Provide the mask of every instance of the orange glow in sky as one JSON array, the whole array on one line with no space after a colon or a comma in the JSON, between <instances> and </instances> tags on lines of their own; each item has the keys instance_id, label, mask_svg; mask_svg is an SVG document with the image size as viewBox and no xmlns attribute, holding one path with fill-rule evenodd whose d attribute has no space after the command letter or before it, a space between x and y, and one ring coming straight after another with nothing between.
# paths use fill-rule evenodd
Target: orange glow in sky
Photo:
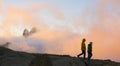
<instances>
[{"instance_id":1,"label":"orange glow in sky","mask_svg":"<svg viewBox=\"0 0 120 66\"><path fill-rule=\"evenodd\" d=\"M72 1L70 0L68 4L68 0L67 1L61 0L55 1L57 0L45 0L47 1L41 0L30 1L18 0L11 0L13 1L7 0L1 0L0 3L0 43L1 45L8 41L12 43L9 47L10 48L19 51L23 51L39 53L63 54L68 54L72 56L76 56L77 54L81 53L80 47L82 38L86 38L87 42L86 43L86 47L91 40L93 43L93 58L107 59L111 59L116 61L120 61L120 50L119 45L120 47L120 40L119 42L120 36L120 26L119 28L120 22L120 18L119 20L120 12L120 1L118 0L89 0L89 2L88 2L84 0L79 1L79 0ZM28 37L24 38L23 33L24 29L28 29L29 32L34 26L37 30L35 33L31 34Z\"/></svg>"}]
</instances>

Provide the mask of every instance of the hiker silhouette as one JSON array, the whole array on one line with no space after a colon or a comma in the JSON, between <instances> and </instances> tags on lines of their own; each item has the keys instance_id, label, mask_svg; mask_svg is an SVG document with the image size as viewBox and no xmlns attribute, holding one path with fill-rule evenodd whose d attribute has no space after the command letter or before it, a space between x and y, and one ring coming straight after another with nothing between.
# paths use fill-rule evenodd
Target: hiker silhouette
<instances>
[{"instance_id":1,"label":"hiker silhouette","mask_svg":"<svg viewBox=\"0 0 120 66\"><path fill-rule=\"evenodd\" d=\"M81 47L81 51L83 52L76 56L79 58L79 56L83 55L84 60L85 59L86 53L86 47L85 43L86 39L84 37L82 40Z\"/></svg>"},{"instance_id":2,"label":"hiker silhouette","mask_svg":"<svg viewBox=\"0 0 120 66\"><path fill-rule=\"evenodd\" d=\"M92 56L92 43L94 42L90 42L88 45L87 51L88 53L88 60L90 60Z\"/></svg>"}]
</instances>

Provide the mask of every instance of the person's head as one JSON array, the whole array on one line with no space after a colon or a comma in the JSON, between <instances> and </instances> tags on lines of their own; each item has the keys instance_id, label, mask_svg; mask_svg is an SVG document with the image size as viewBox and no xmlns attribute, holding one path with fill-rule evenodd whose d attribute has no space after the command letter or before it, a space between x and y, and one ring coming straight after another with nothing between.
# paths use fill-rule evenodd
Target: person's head
<instances>
[{"instance_id":1,"label":"person's head","mask_svg":"<svg viewBox=\"0 0 120 66\"><path fill-rule=\"evenodd\" d=\"M93 42L88 43L91 45L92 45Z\"/></svg>"},{"instance_id":2,"label":"person's head","mask_svg":"<svg viewBox=\"0 0 120 66\"><path fill-rule=\"evenodd\" d=\"M82 42L85 42L86 40L87 39L83 38Z\"/></svg>"}]
</instances>

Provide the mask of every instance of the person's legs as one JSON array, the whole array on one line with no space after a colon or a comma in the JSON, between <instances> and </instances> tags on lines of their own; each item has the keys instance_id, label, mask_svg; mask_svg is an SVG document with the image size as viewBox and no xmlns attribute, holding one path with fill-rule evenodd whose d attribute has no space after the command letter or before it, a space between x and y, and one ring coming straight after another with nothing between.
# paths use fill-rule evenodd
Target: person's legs
<instances>
[{"instance_id":1,"label":"person's legs","mask_svg":"<svg viewBox=\"0 0 120 66\"><path fill-rule=\"evenodd\" d=\"M84 57L83 55L84 60L86 56L86 51L83 51Z\"/></svg>"},{"instance_id":2,"label":"person's legs","mask_svg":"<svg viewBox=\"0 0 120 66\"><path fill-rule=\"evenodd\" d=\"M86 59L90 60L90 52L88 52L88 58Z\"/></svg>"},{"instance_id":3,"label":"person's legs","mask_svg":"<svg viewBox=\"0 0 120 66\"><path fill-rule=\"evenodd\" d=\"M88 60L90 60L92 56L92 53L90 52L88 52Z\"/></svg>"},{"instance_id":4,"label":"person's legs","mask_svg":"<svg viewBox=\"0 0 120 66\"><path fill-rule=\"evenodd\" d=\"M83 55L84 53L83 49L82 51L83 52L76 56L79 58L79 56Z\"/></svg>"},{"instance_id":5,"label":"person's legs","mask_svg":"<svg viewBox=\"0 0 120 66\"><path fill-rule=\"evenodd\" d=\"M90 60L92 56L92 53L90 53L90 58L89 56Z\"/></svg>"}]
</instances>

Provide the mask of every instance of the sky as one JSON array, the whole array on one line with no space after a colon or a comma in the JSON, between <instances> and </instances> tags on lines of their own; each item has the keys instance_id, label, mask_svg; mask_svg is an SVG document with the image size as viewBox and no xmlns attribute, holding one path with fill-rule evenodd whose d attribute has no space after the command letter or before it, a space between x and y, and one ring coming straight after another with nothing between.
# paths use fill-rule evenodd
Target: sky
<instances>
[{"instance_id":1,"label":"sky","mask_svg":"<svg viewBox=\"0 0 120 66\"><path fill-rule=\"evenodd\" d=\"M120 36L120 26L119 28L120 22L120 18L119 20L120 12L120 1L118 0L0 0L0 45L2 45L6 43L6 42L10 42L9 48L10 48L17 51L22 51L34 53L42 53L55 54L59 54L63 55L65 54L73 56L75 56L82 52L80 51L81 46L81 42L83 38L86 38L86 47L91 40L93 43L93 58L96 59L109 59L120 62L120 50L119 45L120 47L120 40L119 42ZM26 28L29 34L27 37L23 35L24 28L25 30Z\"/></svg>"}]
</instances>

